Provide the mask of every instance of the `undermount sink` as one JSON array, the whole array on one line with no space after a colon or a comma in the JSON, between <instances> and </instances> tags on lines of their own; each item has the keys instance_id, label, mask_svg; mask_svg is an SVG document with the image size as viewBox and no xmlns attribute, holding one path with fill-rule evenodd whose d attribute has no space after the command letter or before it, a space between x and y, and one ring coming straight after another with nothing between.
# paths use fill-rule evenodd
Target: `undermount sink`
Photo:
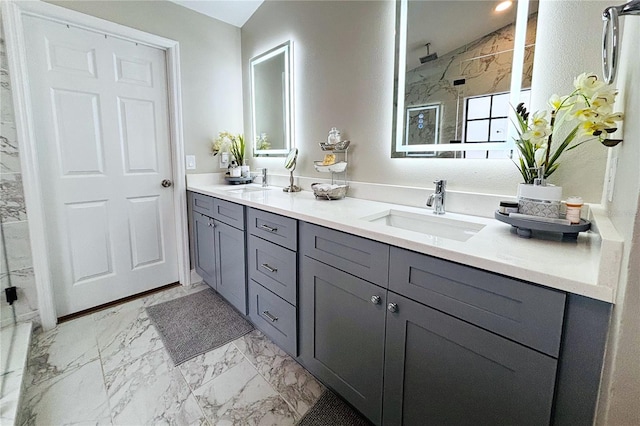
<instances>
[{"instance_id":1,"label":"undermount sink","mask_svg":"<svg viewBox=\"0 0 640 426\"><path fill-rule=\"evenodd\" d=\"M388 226L394 228L398 228L432 236L464 242L471 238L478 232L483 229L485 225L478 223L438 216L429 213L423 214L390 209L370 216L361 218L371 223L376 223Z\"/></svg>"},{"instance_id":2,"label":"undermount sink","mask_svg":"<svg viewBox=\"0 0 640 426\"><path fill-rule=\"evenodd\" d=\"M239 194L248 193L260 192L269 191L273 189L273 188L266 187L252 186L245 186L238 188L234 188L226 190L226 192L231 193Z\"/></svg>"}]
</instances>

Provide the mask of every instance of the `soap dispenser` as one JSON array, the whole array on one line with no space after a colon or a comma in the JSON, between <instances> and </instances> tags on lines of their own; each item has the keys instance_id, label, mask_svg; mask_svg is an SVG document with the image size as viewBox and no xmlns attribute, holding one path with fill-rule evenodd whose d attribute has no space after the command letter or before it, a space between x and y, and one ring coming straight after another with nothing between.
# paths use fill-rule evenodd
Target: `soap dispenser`
<instances>
[{"instance_id":1,"label":"soap dispenser","mask_svg":"<svg viewBox=\"0 0 640 426\"><path fill-rule=\"evenodd\" d=\"M544 166L536 169L538 175L533 184L519 184L518 189L518 207L519 213L529 215L541 217L556 218L560 218L560 207L562 196L562 187L547 184L544 175Z\"/></svg>"}]
</instances>

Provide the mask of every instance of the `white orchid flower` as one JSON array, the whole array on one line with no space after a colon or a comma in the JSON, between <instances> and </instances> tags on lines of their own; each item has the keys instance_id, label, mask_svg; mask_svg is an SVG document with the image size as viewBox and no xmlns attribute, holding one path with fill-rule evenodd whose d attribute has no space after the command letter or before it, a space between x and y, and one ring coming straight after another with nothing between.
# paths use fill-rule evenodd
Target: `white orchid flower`
<instances>
[{"instance_id":1,"label":"white orchid flower","mask_svg":"<svg viewBox=\"0 0 640 426\"><path fill-rule=\"evenodd\" d=\"M624 114L619 112L618 113L602 114L598 116L598 122L605 126L607 129L616 127L615 121L622 121L624 118Z\"/></svg>"},{"instance_id":2,"label":"white orchid flower","mask_svg":"<svg viewBox=\"0 0 640 426\"><path fill-rule=\"evenodd\" d=\"M547 147L546 143L543 146L537 149L534 153L534 158L537 165L540 166L545 158Z\"/></svg>"},{"instance_id":3,"label":"white orchid flower","mask_svg":"<svg viewBox=\"0 0 640 426\"><path fill-rule=\"evenodd\" d=\"M590 97L596 92L604 86L606 86L604 82L598 80L597 76L593 73L584 73L577 76L574 80L574 87L583 93L585 96Z\"/></svg>"},{"instance_id":4,"label":"white orchid flower","mask_svg":"<svg viewBox=\"0 0 640 426\"><path fill-rule=\"evenodd\" d=\"M575 111L573 115L577 118L582 121L595 121L599 115L594 109L590 107L585 107L587 108L582 108Z\"/></svg>"},{"instance_id":5,"label":"white orchid flower","mask_svg":"<svg viewBox=\"0 0 640 426\"><path fill-rule=\"evenodd\" d=\"M542 127L546 127L548 126L548 122L546 118L546 111L542 110L544 111L539 111L535 112L531 120L531 126L537 128Z\"/></svg>"},{"instance_id":6,"label":"white orchid flower","mask_svg":"<svg viewBox=\"0 0 640 426\"><path fill-rule=\"evenodd\" d=\"M540 127L533 127L528 131L522 134L522 139L530 141L535 144L535 141L542 141L546 139L551 133L551 128L547 126L542 126Z\"/></svg>"},{"instance_id":7,"label":"white orchid flower","mask_svg":"<svg viewBox=\"0 0 640 426\"><path fill-rule=\"evenodd\" d=\"M565 109L570 108L573 105L565 104L566 100L570 97L568 95L562 96L562 97L556 94L554 94L549 100L549 105L553 110L557 111L561 109Z\"/></svg>"}]
</instances>

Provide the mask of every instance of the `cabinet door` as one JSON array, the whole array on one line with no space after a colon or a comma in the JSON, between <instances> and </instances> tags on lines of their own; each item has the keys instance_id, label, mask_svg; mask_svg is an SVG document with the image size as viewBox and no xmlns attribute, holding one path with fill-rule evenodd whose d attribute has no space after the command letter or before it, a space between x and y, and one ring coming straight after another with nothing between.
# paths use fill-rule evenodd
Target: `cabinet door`
<instances>
[{"instance_id":1,"label":"cabinet door","mask_svg":"<svg viewBox=\"0 0 640 426\"><path fill-rule=\"evenodd\" d=\"M300 320L299 326L300 362L327 385L335 390L350 403L377 425L381 422L385 313L386 290L368 282L304 256L300 266L299 310Z\"/></svg>"},{"instance_id":2,"label":"cabinet door","mask_svg":"<svg viewBox=\"0 0 640 426\"><path fill-rule=\"evenodd\" d=\"M215 220L214 223L216 254L216 264L218 272L217 279L217 290L222 296L242 313L247 315L246 276L245 247L245 232Z\"/></svg>"},{"instance_id":3,"label":"cabinet door","mask_svg":"<svg viewBox=\"0 0 640 426\"><path fill-rule=\"evenodd\" d=\"M555 380L557 360L460 320L390 292L387 301L397 306L397 312L387 314L386 335L384 402L384 425L417 425L430 424L463 425L476 424L499 425L549 425Z\"/></svg>"},{"instance_id":4,"label":"cabinet door","mask_svg":"<svg viewBox=\"0 0 640 426\"><path fill-rule=\"evenodd\" d=\"M193 227L194 242L195 256L195 268L197 272L209 286L216 289L216 261L214 237L213 219L196 212L193 212Z\"/></svg>"}]
</instances>

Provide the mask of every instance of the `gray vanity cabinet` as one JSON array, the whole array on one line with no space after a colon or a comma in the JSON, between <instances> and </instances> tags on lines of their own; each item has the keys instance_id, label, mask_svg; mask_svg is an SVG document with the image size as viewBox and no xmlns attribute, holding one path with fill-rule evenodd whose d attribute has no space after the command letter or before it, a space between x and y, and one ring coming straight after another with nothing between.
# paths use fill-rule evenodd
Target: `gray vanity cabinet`
<instances>
[{"instance_id":1,"label":"gray vanity cabinet","mask_svg":"<svg viewBox=\"0 0 640 426\"><path fill-rule=\"evenodd\" d=\"M249 317L254 324L284 350L293 356L297 356L297 299L298 295L297 242L297 220L256 209L250 208L247 214L247 229L250 234L247 241L249 285Z\"/></svg>"},{"instance_id":2,"label":"gray vanity cabinet","mask_svg":"<svg viewBox=\"0 0 640 426\"><path fill-rule=\"evenodd\" d=\"M215 289L217 288L216 269L216 261L215 238L213 224L213 219L195 211L192 213L192 229L194 241L194 247L195 267L196 271L208 285Z\"/></svg>"},{"instance_id":3,"label":"gray vanity cabinet","mask_svg":"<svg viewBox=\"0 0 640 426\"><path fill-rule=\"evenodd\" d=\"M194 243L195 269L207 284L218 291L221 295L242 313L247 315L245 235L245 215L244 206L216 198L196 193L191 193L192 227Z\"/></svg>"},{"instance_id":4,"label":"gray vanity cabinet","mask_svg":"<svg viewBox=\"0 0 640 426\"><path fill-rule=\"evenodd\" d=\"M388 303L393 305L395 312L387 312L383 423L387 425L461 425L476 424L499 425L544 425L549 423L553 398L557 361L553 358L389 291Z\"/></svg>"},{"instance_id":5,"label":"gray vanity cabinet","mask_svg":"<svg viewBox=\"0 0 640 426\"><path fill-rule=\"evenodd\" d=\"M243 314L247 315L247 299L245 258L245 232L217 220L214 221L215 246L217 251L216 262L216 268L218 273L217 280L217 291L230 303Z\"/></svg>"},{"instance_id":6,"label":"gray vanity cabinet","mask_svg":"<svg viewBox=\"0 0 640 426\"><path fill-rule=\"evenodd\" d=\"M300 283L299 290L300 310L299 327L300 353L299 360L304 366L328 386L333 389L376 424L381 424L386 293L386 289L305 256L300 262Z\"/></svg>"}]
</instances>

